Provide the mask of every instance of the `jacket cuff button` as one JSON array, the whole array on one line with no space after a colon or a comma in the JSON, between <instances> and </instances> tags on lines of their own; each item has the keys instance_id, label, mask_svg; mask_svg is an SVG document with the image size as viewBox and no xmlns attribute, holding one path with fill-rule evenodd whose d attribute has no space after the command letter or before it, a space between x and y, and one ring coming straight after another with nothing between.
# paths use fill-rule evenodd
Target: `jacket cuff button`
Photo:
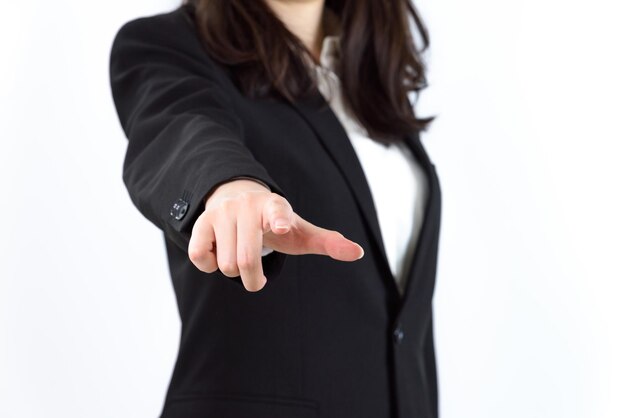
<instances>
[{"instance_id":1,"label":"jacket cuff button","mask_svg":"<svg viewBox=\"0 0 626 418\"><path fill-rule=\"evenodd\" d=\"M170 215L175 219L178 220L182 220L186 214L189 206L188 202L182 199L178 199L173 205L170 211Z\"/></svg>"},{"instance_id":2,"label":"jacket cuff button","mask_svg":"<svg viewBox=\"0 0 626 418\"><path fill-rule=\"evenodd\" d=\"M401 343L404 337L404 333L401 328L396 328L393 333L393 338L395 343L397 344Z\"/></svg>"}]
</instances>

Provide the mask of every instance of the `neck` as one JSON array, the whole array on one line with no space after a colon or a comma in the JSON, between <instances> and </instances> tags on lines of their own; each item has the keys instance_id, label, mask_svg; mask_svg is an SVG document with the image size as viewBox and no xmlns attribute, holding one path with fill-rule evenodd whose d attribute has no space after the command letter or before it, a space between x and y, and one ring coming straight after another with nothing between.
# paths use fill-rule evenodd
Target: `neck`
<instances>
[{"instance_id":1,"label":"neck","mask_svg":"<svg viewBox=\"0 0 626 418\"><path fill-rule=\"evenodd\" d=\"M299 1L279 0L265 0L268 5L277 16L294 35L298 37L315 58L319 62L323 38L328 34L333 33L337 30L338 22L335 15L329 12L329 9L324 7L326 1L322 0L303 0Z\"/></svg>"}]
</instances>

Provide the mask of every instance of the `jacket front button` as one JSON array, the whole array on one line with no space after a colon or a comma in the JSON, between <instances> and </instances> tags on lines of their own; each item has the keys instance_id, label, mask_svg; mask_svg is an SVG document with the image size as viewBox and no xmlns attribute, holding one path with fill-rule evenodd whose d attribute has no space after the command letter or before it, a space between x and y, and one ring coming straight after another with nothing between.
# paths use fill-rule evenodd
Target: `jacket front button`
<instances>
[{"instance_id":1,"label":"jacket front button","mask_svg":"<svg viewBox=\"0 0 626 418\"><path fill-rule=\"evenodd\" d=\"M170 215L176 219L176 220L180 220L184 217L187 212L189 206L188 202L182 199L178 199L173 205L170 211Z\"/></svg>"},{"instance_id":2,"label":"jacket front button","mask_svg":"<svg viewBox=\"0 0 626 418\"><path fill-rule=\"evenodd\" d=\"M393 335L394 342L399 345L402 341L404 337L404 333L403 330L399 327L394 330Z\"/></svg>"}]
</instances>

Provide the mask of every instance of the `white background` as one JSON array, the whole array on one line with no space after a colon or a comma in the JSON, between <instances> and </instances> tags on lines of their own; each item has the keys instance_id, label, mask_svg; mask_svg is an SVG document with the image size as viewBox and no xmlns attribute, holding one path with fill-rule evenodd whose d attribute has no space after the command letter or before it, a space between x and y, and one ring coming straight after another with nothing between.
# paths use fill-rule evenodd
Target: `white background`
<instances>
[{"instance_id":1,"label":"white background","mask_svg":"<svg viewBox=\"0 0 626 418\"><path fill-rule=\"evenodd\" d=\"M620 418L626 416L625 257L626 104L625 9L618 1L526 0L443 0L416 3L430 29L432 44L428 55L430 87L420 96L419 114L440 116L422 139L441 176L443 211L437 286L434 298L441 418ZM6 2L0 15L0 178L2 230L0 244L0 416L9 418L158 417L175 358L180 327L160 233L131 204L120 176L126 143L109 91L108 62L112 38L121 24L135 17L171 10L179 4L172 1L132 1L86 2L63 0L59 1Z\"/></svg>"}]
</instances>

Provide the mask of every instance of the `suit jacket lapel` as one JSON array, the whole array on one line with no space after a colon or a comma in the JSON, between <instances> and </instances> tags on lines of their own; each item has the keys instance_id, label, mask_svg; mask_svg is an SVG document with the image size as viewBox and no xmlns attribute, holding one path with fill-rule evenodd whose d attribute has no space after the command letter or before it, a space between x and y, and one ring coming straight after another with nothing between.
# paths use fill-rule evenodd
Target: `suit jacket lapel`
<instances>
[{"instance_id":1,"label":"suit jacket lapel","mask_svg":"<svg viewBox=\"0 0 626 418\"><path fill-rule=\"evenodd\" d=\"M343 175L360 209L369 230L374 238L374 246L383 262L386 273L388 283L400 310L409 296L410 289L415 287L416 275L420 268L419 259L424 249L424 241L428 239L436 225L432 225L439 197L438 185L430 159L422 145L417 131L406 136L406 141L409 148L427 175L429 187L429 196L427 200L422 229L416 246L412 254L407 254L410 260L406 280L404 296L400 294L394 279L386 253L374 201L364 172L346 131L322 95L317 90L313 95L296 101L292 106L309 124Z\"/></svg>"},{"instance_id":2,"label":"suit jacket lapel","mask_svg":"<svg viewBox=\"0 0 626 418\"><path fill-rule=\"evenodd\" d=\"M421 229L417 244L413 254L406 256L410 258L404 294L399 312L403 310L405 303L408 299L412 299L411 293L422 284L417 282L419 278L418 273L423 272L423 267L426 260L427 245L433 242L433 234L436 234L439 229L441 201L440 194L440 188L436 173L433 165L421 142L418 131L408 135L406 143L411 150L426 174L428 182L428 195ZM423 292L424 295L428 295L428 292Z\"/></svg>"},{"instance_id":3,"label":"suit jacket lapel","mask_svg":"<svg viewBox=\"0 0 626 418\"><path fill-rule=\"evenodd\" d=\"M390 275L389 264L384 247L382 236L372 195L361 165L345 129L321 94L317 90L312 96L297 100L293 106L308 123L316 133L320 141L343 175L366 221L368 227L374 239L374 244L379 252Z\"/></svg>"}]
</instances>

